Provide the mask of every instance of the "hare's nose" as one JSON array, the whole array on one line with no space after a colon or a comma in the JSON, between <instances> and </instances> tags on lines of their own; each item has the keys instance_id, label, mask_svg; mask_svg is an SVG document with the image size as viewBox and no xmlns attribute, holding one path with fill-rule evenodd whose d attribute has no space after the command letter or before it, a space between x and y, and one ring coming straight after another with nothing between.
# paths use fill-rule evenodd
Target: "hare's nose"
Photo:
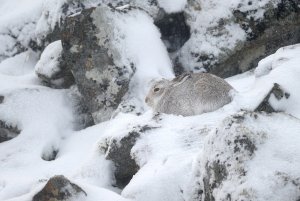
<instances>
[{"instance_id":1,"label":"hare's nose","mask_svg":"<svg viewBox=\"0 0 300 201\"><path fill-rule=\"evenodd\" d=\"M147 96L145 99L146 104L149 100L149 98Z\"/></svg>"}]
</instances>

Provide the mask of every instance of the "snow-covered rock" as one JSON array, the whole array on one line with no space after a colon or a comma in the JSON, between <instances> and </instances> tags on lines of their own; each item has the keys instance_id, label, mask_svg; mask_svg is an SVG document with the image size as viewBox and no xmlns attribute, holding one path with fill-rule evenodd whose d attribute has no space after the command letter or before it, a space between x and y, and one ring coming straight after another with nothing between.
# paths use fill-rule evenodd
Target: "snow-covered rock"
<instances>
[{"instance_id":1,"label":"snow-covered rock","mask_svg":"<svg viewBox=\"0 0 300 201\"><path fill-rule=\"evenodd\" d=\"M239 73L244 72L257 66L258 61L267 55L273 54L277 49L283 46L299 43L300 24L299 9L299 1L281 1L277 0L273 1L264 0L240 1L225 1L221 2L216 0L198 1L188 1L187 7L184 11L186 16L187 22L191 29L191 36L178 53L178 55L175 60L178 68L183 67L187 71L199 71L206 70L223 77L227 77Z\"/></svg>"},{"instance_id":2,"label":"snow-covered rock","mask_svg":"<svg viewBox=\"0 0 300 201\"><path fill-rule=\"evenodd\" d=\"M121 188L123 188L129 183L132 178L134 174L136 174L139 169L139 167L136 162L131 155L131 151L136 142L140 136L140 135L144 133L148 130L153 128L146 126L132 128L125 136L121 136L105 138L101 144L100 148L105 154L107 160L113 161L115 168L115 173L114 173L116 181L116 185Z\"/></svg>"},{"instance_id":3,"label":"snow-covered rock","mask_svg":"<svg viewBox=\"0 0 300 201\"><path fill-rule=\"evenodd\" d=\"M300 187L299 176L300 156L297 152L297 145L300 139L299 132L300 127L299 120L285 114L275 114L269 115L262 113L242 112L225 119L222 124L213 131L206 139L204 143L204 147L195 165L193 185L188 186L186 195L190 201L199 200L209 201L214 200L255 200L259 201L268 200L298 200L300 195L299 185Z\"/></svg>"},{"instance_id":4,"label":"snow-covered rock","mask_svg":"<svg viewBox=\"0 0 300 201\"><path fill-rule=\"evenodd\" d=\"M0 143L11 139L17 136L20 132L20 130L16 127L9 125L8 126L6 122L0 120Z\"/></svg>"},{"instance_id":5,"label":"snow-covered rock","mask_svg":"<svg viewBox=\"0 0 300 201\"><path fill-rule=\"evenodd\" d=\"M167 54L165 49L159 38L159 34L150 17L143 11L136 9L119 10L114 8L103 6L84 10L78 15L70 17L66 20L63 36L64 57L67 61L67 64L72 71L79 90L83 96L84 100L96 123L110 119L113 113L117 108L121 102L123 97L127 92L129 88L136 87L138 91L144 85L151 79L163 72L168 76L172 75L170 65L170 61L166 58ZM134 78L130 85L135 85L129 87L129 83L134 73L140 80L142 72L145 76L142 81ZM139 101L143 103L145 91L144 87L141 96L143 97ZM164 65L166 70L158 70ZM139 39L146 39L142 44ZM157 55L162 53L161 60ZM160 59L157 61L151 61L151 59ZM145 45L149 47L144 49ZM134 96L135 99L140 97ZM136 19L140 20L137 23ZM147 70L151 68L154 70Z\"/></svg>"},{"instance_id":6,"label":"snow-covered rock","mask_svg":"<svg viewBox=\"0 0 300 201\"><path fill-rule=\"evenodd\" d=\"M285 92L284 91L276 82L270 91L263 100L257 107L255 110L256 111L263 111L268 113L275 112L280 112L278 111L277 111L271 106L270 101L271 95L273 98L274 96L276 100L279 101L282 99L288 99L290 95L289 93Z\"/></svg>"},{"instance_id":7,"label":"snow-covered rock","mask_svg":"<svg viewBox=\"0 0 300 201\"><path fill-rule=\"evenodd\" d=\"M62 52L63 50L62 45L60 40L58 40L48 45L43 52L40 59L37 63L35 67L35 70L38 76L42 81L44 84L50 87L57 88L67 88L74 84L74 78L71 72L67 67L62 56Z\"/></svg>"}]
</instances>

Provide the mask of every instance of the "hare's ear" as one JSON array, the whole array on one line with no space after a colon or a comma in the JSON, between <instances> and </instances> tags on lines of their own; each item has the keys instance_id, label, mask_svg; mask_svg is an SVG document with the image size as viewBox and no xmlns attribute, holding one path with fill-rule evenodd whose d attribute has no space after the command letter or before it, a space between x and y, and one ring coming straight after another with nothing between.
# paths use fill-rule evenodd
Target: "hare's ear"
<instances>
[{"instance_id":1,"label":"hare's ear","mask_svg":"<svg viewBox=\"0 0 300 201\"><path fill-rule=\"evenodd\" d=\"M173 80L174 83L171 85L174 86L174 87L179 85L183 83L189 78L191 77L191 74L187 73L184 73L184 74L174 79Z\"/></svg>"}]
</instances>

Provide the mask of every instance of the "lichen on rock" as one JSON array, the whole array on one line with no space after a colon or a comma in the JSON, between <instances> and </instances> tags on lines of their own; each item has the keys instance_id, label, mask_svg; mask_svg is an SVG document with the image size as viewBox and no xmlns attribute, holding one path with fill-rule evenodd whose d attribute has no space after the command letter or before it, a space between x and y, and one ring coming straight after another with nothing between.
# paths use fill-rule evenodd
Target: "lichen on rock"
<instances>
[{"instance_id":1,"label":"lichen on rock","mask_svg":"<svg viewBox=\"0 0 300 201\"><path fill-rule=\"evenodd\" d=\"M77 15L68 17L64 25L62 36L62 42L64 50L63 55L67 62L68 66L72 72L79 90L82 95L85 102L96 123L110 119L113 112L118 106L122 98L127 92L130 79L134 72L131 64L129 58L124 55L124 51L120 47L122 40L122 33L118 28L117 22L118 18L126 21L129 14L121 12L113 8L104 6L86 9Z\"/></svg>"}]
</instances>

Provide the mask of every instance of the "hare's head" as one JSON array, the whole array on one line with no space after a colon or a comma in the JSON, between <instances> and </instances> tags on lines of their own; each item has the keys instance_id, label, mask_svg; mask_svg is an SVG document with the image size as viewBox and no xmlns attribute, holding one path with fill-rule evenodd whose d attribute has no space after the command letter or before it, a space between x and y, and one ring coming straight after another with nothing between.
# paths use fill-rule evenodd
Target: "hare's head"
<instances>
[{"instance_id":1,"label":"hare's head","mask_svg":"<svg viewBox=\"0 0 300 201\"><path fill-rule=\"evenodd\" d=\"M158 81L153 84L150 89L145 99L145 101L150 107L155 108L157 104L164 94L166 90L169 86L170 85L170 81L165 79Z\"/></svg>"}]
</instances>

